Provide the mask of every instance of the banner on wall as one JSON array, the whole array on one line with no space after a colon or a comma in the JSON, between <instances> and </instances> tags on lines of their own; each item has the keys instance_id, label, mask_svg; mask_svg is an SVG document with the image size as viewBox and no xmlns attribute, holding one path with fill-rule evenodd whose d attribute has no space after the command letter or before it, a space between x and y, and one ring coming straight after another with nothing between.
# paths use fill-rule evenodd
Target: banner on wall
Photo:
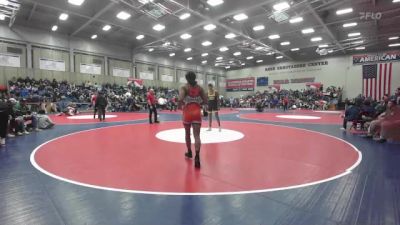
<instances>
[{"instance_id":1,"label":"banner on wall","mask_svg":"<svg viewBox=\"0 0 400 225\"><path fill-rule=\"evenodd\" d=\"M226 82L226 91L231 91L229 92L236 91L254 91L255 85L255 78L253 77L249 77L251 78L233 79L227 79Z\"/></svg>"},{"instance_id":2,"label":"banner on wall","mask_svg":"<svg viewBox=\"0 0 400 225\"><path fill-rule=\"evenodd\" d=\"M322 85L322 83L318 82L308 82L310 83L306 83L306 86L312 89L320 89Z\"/></svg>"},{"instance_id":3,"label":"banner on wall","mask_svg":"<svg viewBox=\"0 0 400 225\"><path fill-rule=\"evenodd\" d=\"M128 86L133 84L135 87L143 88L143 80L139 79L132 78L128 78L128 82L127 84Z\"/></svg>"},{"instance_id":4,"label":"banner on wall","mask_svg":"<svg viewBox=\"0 0 400 225\"><path fill-rule=\"evenodd\" d=\"M39 58L39 68L43 70L61 71L65 72L66 70L65 61L61 60L57 60L41 58L40 60Z\"/></svg>"},{"instance_id":5,"label":"banner on wall","mask_svg":"<svg viewBox=\"0 0 400 225\"><path fill-rule=\"evenodd\" d=\"M388 52L372 54L354 55L353 58L353 64L355 65L360 64L385 62L394 61L399 61L400 59L400 51L391 51L389 52Z\"/></svg>"},{"instance_id":6,"label":"banner on wall","mask_svg":"<svg viewBox=\"0 0 400 225\"><path fill-rule=\"evenodd\" d=\"M257 80L257 86L268 86L268 77L258 77Z\"/></svg>"},{"instance_id":7,"label":"banner on wall","mask_svg":"<svg viewBox=\"0 0 400 225\"><path fill-rule=\"evenodd\" d=\"M277 84L273 84L275 85L271 85L267 86L267 90L269 93L278 92L280 91L281 87L281 85Z\"/></svg>"},{"instance_id":8,"label":"banner on wall","mask_svg":"<svg viewBox=\"0 0 400 225\"><path fill-rule=\"evenodd\" d=\"M80 66L80 73L90 74L101 75L101 65L99 64L85 64L81 63Z\"/></svg>"},{"instance_id":9,"label":"banner on wall","mask_svg":"<svg viewBox=\"0 0 400 225\"><path fill-rule=\"evenodd\" d=\"M6 54L1 53L0 56L0 66L13 67L21 67L20 56L16 55L12 55Z\"/></svg>"},{"instance_id":10,"label":"banner on wall","mask_svg":"<svg viewBox=\"0 0 400 225\"><path fill-rule=\"evenodd\" d=\"M283 84L300 83L311 83L315 81L315 77L308 77L306 78L301 78L287 79L275 80L274 79L273 84Z\"/></svg>"},{"instance_id":11,"label":"banner on wall","mask_svg":"<svg viewBox=\"0 0 400 225\"><path fill-rule=\"evenodd\" d=\"M113 76L124 77L129 77L131 76L131 72L130 69L121 68L113 67Z\"/></svg>"},{"instance_id":12,"label":"banner on wall","mask_svg":"<svg viewBox=\"0 0 400 225\"><path fill-rule=\"evenodd\" d=\"M172 75L164 74L165 75L161 75L161 81L169 82L173 82L173 80L174 80Z\"/></svg>"},{"instance_id":13,"label":"banner on wall","mask_svg":"<svg viewBox=\"0 0 400 225\"><path fill-rule=\"evenodd\" d=\"M154 75L153 73L145 72L139 72L139 75L140 79L149 80L154 80Z\"/></svg>"}]
</instances>

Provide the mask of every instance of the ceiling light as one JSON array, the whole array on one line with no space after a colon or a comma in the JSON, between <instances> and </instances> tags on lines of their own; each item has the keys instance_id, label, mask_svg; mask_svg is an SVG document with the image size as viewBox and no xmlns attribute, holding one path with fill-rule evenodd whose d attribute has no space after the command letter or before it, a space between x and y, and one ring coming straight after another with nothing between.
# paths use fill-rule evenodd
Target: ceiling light
<instances>
[{"instance_id":1,"label":"ceiling light","mask_svg":"<svg viewBox=\"0 0 400 225\"><path fill-rule=\"evenodd\" d=\"M229 61L230 65L231 64L235 61Z\"/></svg>"},{"instance_id":2,"label":"ceiling light","mask_svg":"<svg viewBox=\"0 0 400 225\"><path fill-rule=\"evenodd\" d=\"M320 37L315 37L311 38L312 43L313 42L317 42L322 40L322 38Z\"/></svg>"},{"instance_id":3,"label":"ceiling light","mask_svg":"<svg viewBox=\"0 0 400 225\"><path fill-rule=\"evenodd\" d=\"M138 0L140 3L145 4L149 4L147 3L152 2L155 0Z\"/></svg>"},{"instance_id":4,"label":"ceiling light","mask_svg":"<svg viewBox=\"0 0 400 225\"><path fill-rule=\"evenodd\" d=\"M242 67L243 66L247 65L245 63L241 63Z\"/></svg>"},{"instance_id":5,"label":"ceiling light","mask_svg":"<svg viewBox=\"0 0 400 225\"><path fill-rule=\"evenodd\" d=\"M224 52L230 49L227 47L221 47L219 50L219 51Z\"/></svg>"},{"instance_id":6,"label":"ceiling light","mask_svg":"<svg viewBox=\"0 0 400 225\"><path fill-rule=\"evenodd\" d=\"M144 35L139 35L135 37L137 38L135 39L140 40L144 38Z\"/></svg>"},{"instance_id":7,"label":"ceiling light","mask_svg":"<svg viewBox=\"0 0 400 225\"><path fill-rule=\"evenodd\" d=\"M400 0L394 0L391 2L396 3L400 2Z\"/></svg>"},{"instance_id":8,"label":"ceiling light","mask_svg":"<svg viewBox=\"0 0 400 225\"><path fill-rule=\"evenodd\" d=\"M282 59L284 57L282 56L277 56L276 59Z\"/></svg>"},{"instance_id":9,"label":"ceiling light","mask_svg":"<svg viewBox=\"0 0 400 225\"><path fill-rule=\"evenodd\" d=\"M287 2L283 2L273 5L273 9L277 11L282 11L287 9L291 7L290 6Z\"/></svg>"},{"instance_id":10,"label":"ceiling light","mask_svg":"<svg viewBox=\"0 0 400 225\"><path fill-rule=\"evenodd\" d=\"M248 16L246 14L242 13L241 13L239 14L238 14L233 17L236 21L240 21L248 19Z\"/></svg>"},{"instance_id":11,"label":"ceiling light","mask_svg":"<svg viewBox=\"0 0 400 225\"><path fill-rule=\"evenodd\" d=\"M193 50L190 48L186 48L185 47L184 52L191 52Z\"/></svg>"},{"instance_id":12,"label":"ceiling light","mask_svg":"<svg viewBox=\"0 0 400 225\"><path fill-rule=\"evenodd\" d=\"M393 36L395 37L389 37L388 40L396 40L400 38L397 36ZM399 0L399 1L400 1L400 0Z\"/></svg>"},{"instance_id":13,"label":"ceiling light","mask_svg":"<svg viewBox=\"0 0 400 225\"><path fill-rule=\"evenodd\" d=\"M222 60L224 58L220 56L221 57L217 57L216 60Z\"/></svg>"},{"instance_id":14,"label":"ceiling light","mask_svg":"<svg viewBox=\"0 0 400 225\"><path fill-rule=\"evenodd\" d=\"M231 39L236 37L237 36L233 33L228 33L230 34L226 34L225 37L227 39Z\"/></svg>"},{"instance_id":15,"label":"ceiling light","mask_svg":"<svg viewBox=\"0 0 400 225\"><path fill-rule=\"evenodd\" d=\"M327 44L323 44L318 46L320 48L327 48L329 46Z\"/></svg>"},{"instance_id":16,"label":"ceiling light","mask_svg":"<svg viewBox=\"0 0 400 225\"><path fill-rule=\"evenodd\" d=\"M299 48L294 48L290 50L294 52L295 51L299 51Z\"/></svg>"},{"instance_id":17,"label":"ceiling light","mask_svg":"<svg viewBox=\"0 0 400 225\"><path fill-rule=\"evenodd\" d=\"M97 37L97 35L95 34L91 36L91 39L96 39Z\"/></svg>"},{"instance_id":18,"label":"ceiling light","mask_svg":"<svg viewBox=\"0 0 400 225\"><path fill-rule=\"evenodd\" d=\"M203 28L208 31L214 30L216 27L216 25L212 24L207 24L209 25L205 25Z\"/></svg>"},{"instance_id":19,"label":"ceiling light","mask_svg":"<svg viewBox=\"0 0 400 225\"><path fill-rule=\"evenodd\" d=\"M187 40L185 39L189 39L193 36L187 33L184 34L183 34L179 37L182 39Z\"/></svg>"},{"instance_id":20,"label":"ceiling light","mask_svg":"<svg viewBox=\"0 0 400 225\"><path fill-rule=\"evenodd\" d=\"M344 28L357 26L359 24L355 22L351 22L353 23L347 23L343 24L343 26Z\"/></svg>"},{"instance_id":21,"label":"ceiling light","mask_svg":"<svg viewBox=\"0 0 400 225\"><path fill-rule=\"evenodd\" d=\"M65 13L61 13L63 14L60 14L59 19L64 21L68 19L69 15Z\"/></svg>"},{"instance_id":22,"label":"ceiling light","mask_svg":"<svg viewBox=\"0 0 400 225\"><path fill-rule=\"evenodd\" d=\"M241 54L241 52L236 52L232 54L235 56L240 56Z\"/></svg>"},{"instance_id":23,"label":"ceiling light","mask_svg":"<svg viewBox=\"0 0 400 225\"><path fill-rule=\"evenodd\" d=\"M188 57L187 60L189 61L193 59L192 57Z\"/></svg>"},{"instance_id":24,"label":"ceiling light","mask_svg":"<svg viewBox=\"0 0 400 225\"><path fill-rule=\"evenodd\" d=\"M271 39L271 40L280 38L280 36L276 34L272 35L271 35L267 38Z\"/></svg>"},{"instance_id":25,"label":"ceiling light","mask_svg":"<svg viewBox=\"0 0 400 225\"><path fill-rule=\"evenodd\" d=\"M304 34L314 33L316 31L312 28L306 28L308 29L303 29L302 32Z\"/></svg>"},{"instance_id":26,"label":"ceiling light","mask_svg":"<svg viewBox=\"0 0 400 225\"><path fill-rule=\"evenodd\" d=\"M107 31L111 29L111 26L110 25L107 25L103 26L102 30L105 31Z\"/></svg>"},{"instance_id":27,"label":"ceiling light","mask_svg":"<svg viewBox=\"0 0 400 225\"><path fill-rule=\"evenodd\" d=\"M301 17L296 17L291 19L290 18L289 23L298 23L303 21L303 18Z\"/></svg>"},{"instance_id":28,"label":"ceiling light","mask_svg":"<svg viewBox=\"0 0 400 225\"><path fill-rule=\"evenodd\" d=\"M279 44L283 46L290 45L290 42L286 41L284 42L282 42Z\"/></svg>"},{"instance_id":29,"label":"ceiling light","mask_svg":"<svg viewBox=\"0 0 400 225\"><path fill-rule=\"evenodd\" d=\"M257 60L256 63L262 63L264 61L262 60Z\"/></svg>"},{"instance_id":30,"label":"ceiling light","mask_svg":"<svg viewBox=\"0 0 400 225\"><path fill-rule=\"evenodd\" d=\"M0 0L0 5L8 6L7 5L9 4L9 1L7 0Z\"/></svg>"},{"instance_id":31,"label":"ceiling light","mask_svg":"<svg viewBox=\"0 0 400 225\"><path fill-rule=\"evenodd\" d=\"M230 66L225 66L225 69L230 69Z\"/></svg>"},{"instance_id":32,"label":"ceiling light","mask_svg":"<svg viewBox=\"0 0 400 225\"><path fill-rule=\"evenodd\" d=\"M119 19L124 20L126 20L130 18L131 16L132 15L124 11L122 11L118 13L116 17Z\"/></svg>"},{"instance_id":33,"label":"ceiling light","mask_svg":"<svg viewBox=\"0 0 400 225\"><path fill-rule=\"evenodd\" d=\"M395 47L400 46L400 43L396 43L392 44L389 44L388 47Z\"/></svg>"},{"instance_id":34,"label":"ceiling light","mask_svg":"<svg viewBox=\"0 0 400 225\"><path fill-rule=\"evenodd\" d=\"M253 29L254 31L258 31L266 29L265 28L265 26L263 25L256 25L258 26L254 26Z\"/></svg>"},{"instance_id":35,"label":"ceiling light","mask_svg":"<svg viewBox=\"0 0 400 225\"><path fill-rule=\"evenodd\" d=\"M157 31L161 31L165 29L165 26L161 24L157 24L153 26L153 29Z\"/></svg>"},{"instance_id":36,"label":"ceiling light","mask_svg":"<svg viewBox=\"0 0 400 225\"><path fill-rule=\"evenodd\" d=\"M0 20L5 20L6 15L5 17L5 15L0 13Z\"/></svg>"},{"instance_id":37,"label":"ceiling light","mask_svg":"<svg viewBox=\"0 0 400 225\"><path fill-rule=\"evenodd\" d=\"M175 56L175 53L170 53L169 56L171 57Z\"/></svg>"},{"instance_id":38,"label":"ceiling light","mask_svg":"<svg viewBox=\"0 0 400 225\"><path fill-rule=\"evenodd\" d=\"M179 17L180 20L184 20L190 17L192 15L189 13L185 13L180 16Z\"/></svg>"},{"instance_id":39,"label":"ceiling light","mask_svg":"<svg viewBox=\"0 0 400 225\"><path fill-rule=\"evenodd\" d=\"M154 50L154 48L152 48L148 49L149 52L153 52Z\"/></svg>"},{"instance_id":40,"label":"ceiling light","mask_svg":"<svg viewBox=\"0 0 400 225\"><path fill-rule=\"evenodd\" d=\"M207 60L205 60L200 63L205 64L207 63Z\"/></svg>"},{"instance_id":41,"label":"ceiling light","mask_svg":"<svg viewBox=\"0 0 400 225\"><path fill-rule=\"evenodd\" d=\"M249 56L245 58L248 60L250 60L254 58L253 56Z\"/></svg>"},{"instance_id":42,"label":"ceiling light","mask_svg":"<svg viewBox=\"0 0 400 225\"><path fill-rule=\"evenodd\" d=\"M52 26L51 30L53 31L57 31L58 27L59 26L55 25L53 26Z\"/></svg>"},{"instance_id":43,"label":"ceiling light","mask_svg":"<svg viewBox=\"0 0 400 225\"><path fill-rule=\"evenodd\" d=\"M348 36L349 37L353 37L361 35L361 33L357 32L353 33L349 33Z\"/></svg>"},{"instance_id":44,"label":"ceiling light","mask_svg":"<svg viewBox=\"0 0 400 225\"><path fill-rule=\"evenodd\" d=\"M351 43L353 44L361 44L365 42L362 40L361 41L357 41Z\"/></svg>"},{"instance_id":45,"label":"ceiling light","mask_svg":"<svg viewBox=\"0 0 400 225\"><path fill-rule=\"evenodd\" d=\"M275 52L271 52L267 53L267 55L273 55L274 53Z\"/></svg>"},{"instance_id":46,"label":"ceiling light","mask_svg":"<svg viewBox=\"0 0 400 225\"><path fill-rule=\"evenodd\" d=\"M213 7L224 3L224 1L222 0L207 0L207 4L209 4L210 6L214 6Z\"/></svg>"},{"instance_id":47,"label":"ceiling light","mask_svg":"<svg viewBox=\"0 0 400 225\"><path fill-rule=\"evenodd\" d=\"M208 41L205 41L203 42L202 43L203 46L208 46L212 45L212 42Z\"/></svg>"},{"instance_id":48,"label":"ceiling light","mask_svg":"<svg viewBox=\"0 0 400 225\"><path fill-rule=\"evenodd\" d=\"M204 53L200 55L203 57L205 57L209 55L208 53Z\"/></svg>"},{"instance_id":49,"label":"ceiling light","mask_svg":"<svg viewBox=\"0 0 400 225\"><path fill-rule=\"evenodd\" d=\"M347 8L345 9L337 10L336 13L337 15L341 15L353 12L353 9L351 8Z\"/></svg>"},{"instance_id":50,"label":"ceiling light","mask_svg":"<svg viewBox=\"0 0 400 225\"><path fill-rule=\"evenodd\" d=\"M70 4L79 6L82 5L85 0L68 0L68 4L69 2Z\"/></svg>"},{"instance_id":51,"label":"ceiling light","mask_svg":"<svg viewBox=\"0 0 400 225\"><path fill-rule=\"evenodd\" d=\"M331 50L328 50L328 53L333 53L333 52L332 48Z\"/></svg>"},{"instance_id":52,"label":"ceiling light","mask_svg":"<svg viewBox=\"0 0 400 225\"><path fill-rule=\"evenodd\" d=\"M262 50L263 48L264 47L259 46L254 49L256 50Z\"/></svg>"},{"instance_id":53,"label":"ceiling light","mask_svg":"<svg viewBox=\"0 0 400 225\"><path fill-rule=\"evenodd\" d=\"M361 47L356 47L355 50L364 50L366 48L363 46Z\"/></svg>"}]
</instances>

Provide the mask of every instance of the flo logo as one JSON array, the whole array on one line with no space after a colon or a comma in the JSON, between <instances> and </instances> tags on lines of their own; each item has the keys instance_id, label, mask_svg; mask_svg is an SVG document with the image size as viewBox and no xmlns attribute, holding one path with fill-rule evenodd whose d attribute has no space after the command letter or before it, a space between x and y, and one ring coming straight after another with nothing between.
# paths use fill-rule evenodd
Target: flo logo
<instances>
[{"instance_id":1,"label":"flo logo","mask_svg":"<svg viewBox=\"0 0 400 225\"><path fill-rule=\"evenodd\" d=\"M360 12L360 19L363 20L380 20L382 16L382 13L380 12Z\"/></svg>"}]
</instances>

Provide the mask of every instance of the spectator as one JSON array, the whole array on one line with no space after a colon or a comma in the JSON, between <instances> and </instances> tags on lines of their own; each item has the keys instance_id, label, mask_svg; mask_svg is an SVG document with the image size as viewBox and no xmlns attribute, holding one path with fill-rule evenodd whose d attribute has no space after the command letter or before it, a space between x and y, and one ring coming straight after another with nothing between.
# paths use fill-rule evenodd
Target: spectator
<instances>
[{"instance_id":1,"label":"spectator","mask_svg":"<svg viewBox=\"0 0 400 225\"><path fill-rule=\"evenodd\" d=\"M7 134L8 128L8 123L10 112L10 105L3 99L4 100L0 100L0 145L4 146Z\"/></svg>"},{"instance_id":2,"label":"spectator","mask_svg":"<svg viewBox=\"0 0 400 225\"><path fill-rule=\"evenodd\" d=\"M97 108L98 113L98 117L100 121L105 121L105 118L106 108L108 104L108 102L106 98L102 92L98 92L97 99L96 98L95 108Z\"/></svg>"},{"instance_id":3,"label":"spectator","mask_svg":"<svg viewBox=\"0 0 400 225\"><path fill-rule=\"evenodd\" d=\"M51 119L46 115L44 110L39 110L37 117L37 127L40 129L49 129L53 127L55 125Z\"/></svg>"},{"instance_id":4,"label":"spectator","mask_svg":"<svg viewBox=\"0 0 400 225\"><path fill-rule=\"evenodd\" d=\"M354 104L356 105L352 105L350 104L345 112L345 115L343 121L343 127L340 129L345 130L347 129L347 124L349 121L353 121L358 119L360 114L360 108L359 103Z\"/></svg>"},{"instance_id":5,"label":"spectator","mask_svg":"<svg viewBox=\"0 0 400 225\"><path fill-rule=\"evenodd\" d=\"M388 106L386 111L384 113L380 114L376 120L372 121L369 128L367 137L371 138L375 137L378 142L384 142L386 141L386 137L389 135L387 131L388 130L382 129L383 127L387 128L391 126L389 125L395 121L398 122L400 119L400 111L399 107L396 106L396 101L392 100L388 102ZM385 131L383 132L380 131Z\"/></svg>"}]
</instances>

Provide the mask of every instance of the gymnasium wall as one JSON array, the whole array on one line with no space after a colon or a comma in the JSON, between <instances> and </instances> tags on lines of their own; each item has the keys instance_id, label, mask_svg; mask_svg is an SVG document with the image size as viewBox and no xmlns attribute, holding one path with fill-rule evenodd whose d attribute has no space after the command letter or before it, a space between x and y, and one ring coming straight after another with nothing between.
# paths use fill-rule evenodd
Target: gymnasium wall
<instances>
[{"instance_id":1,"label":"gymnasium wall","mask_svg":"<svg viewBox=\"0 0 400 225\"><path fill-rule=\"evenodd\" d=\"M197 72L200 78L205 77L205 74L215 77L225 76L225 71L217 69L192 65L184 62L162 57L156 57L152 55L137 53L128 45L117 45L107 42L77 38L25 27L15 26L11 29L6 26L0 25L0 53L5 54L18 55L20 59L20 67L0 66L0 84L6 84L8 80L14 77L33 77L37 79L47 79L66 80L70 82L79 83L90 81L93 83L109 83L126 84L128 77L141 79L140 75L144 75L144 84L147 86L160 86L172 88L177 88L182 85L179 81L178 75L193 70ZM54 63L60 65L59 69L48 69L45 65ZM14 48L13 52L9 52L10 48ZM204 84L206 84L206 78L204 78ZM17 47L18 51L14 51Z\"/></svg>"},{"instance_id":2,"label":"gymnasium wall","mask_svg":"<svg viewBox=\"0 0 400 225\"><path fill-rule=\"evenodd\" d=\"M316 60L303 62L299 61L293 62L286 62L270 65L266 65L238 70L228 71L227 74L227 79L231 79L249 77L268 77L269 86L270 85L279 80L307 78L315 78L315 82L319 82L323 84L325 88L329 86L344 87L344 98L353 98L362 93L362 65L353 65L352 60L352 55L347 56L323 58ZM392 85L392 93L394 93L394 88L400 87L400 62L393 62ZM288 84L281 84L281 88L297 90L305 89L305 82L299 83L290 83ZM250 92L239 91L237 92L227 92L227 96L238 97L242 95L247 95L254 92ZM298 68L292 68L284 69L284 66L306 64L306 67ZM255 91L263 91L267 89L267 87L256 87ZM275 67L275 70L265 71L267 70L273 67ZM312 66L307 66L311 63Z\"/></svg>"}]
</instances>

